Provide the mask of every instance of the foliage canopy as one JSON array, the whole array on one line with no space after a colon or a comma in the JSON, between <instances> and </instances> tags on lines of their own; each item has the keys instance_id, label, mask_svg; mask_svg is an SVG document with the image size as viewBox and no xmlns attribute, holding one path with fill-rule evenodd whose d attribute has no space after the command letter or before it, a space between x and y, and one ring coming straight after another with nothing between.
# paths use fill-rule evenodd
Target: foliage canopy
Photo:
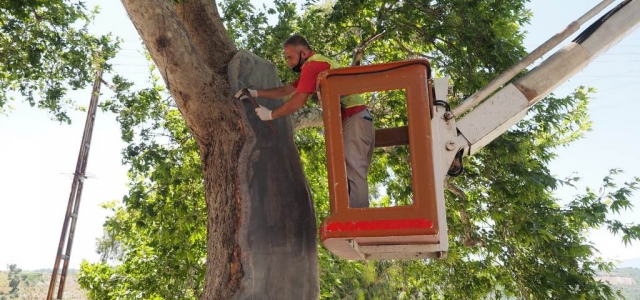
<instances>
[{"instance_id":1,"label":"foliage canopy","mask_svg":"<svg viewBox=\"0 0 640 300\"><path fill-rule=\"evenodd\" d=\"M528 117L479 153L466 159L467 174L451 180L446 204L451 246L447 259L430 261L348 262L336 258L320 246L321 299L476 299L512 297L527 299L614 299L613 289L593 278L597 271L610 269L612 265L601 260L585 235L589 229L605 227L628 243L640 238L640 226L620 223L607 214L631 208L630 198L639 181L620 184L614 180L620 170L612 170L597 190L589 190L571 199L556 199L552 194L559 185L572 185L579 178L559 179L552 176L547 166L554 157L553 150L579 139L591 126L586 112L591 90L584 87L565 97L548 97L530 111ZM121 203L104 204L114 214L105 222L105 237L97 244L104 261L99 263L83 262L78 280L92 299L198 299L204 282L206 216L199 151L181 116L156 76L147 88L134 91L124 76L115 76L116 96L102 107L117 114L127 146L123 151L123 161L129 165L130 191ZM455 105L524 55L522 26L531 16L524 6L526 1L486 0L472 2L461 0L419 1L339 1L334 4L306 3L301 13L292 1L276 0L272 8L258 9L247 0L225 0L219 4L229 34L240 49L247 49L276 63L285 82L294 78L281 56L281 43L294 32L306 36L316 51L337 59L345 65L351 64L354 49L364 49L363 63L368 64L418 57L430 58L437 75L451 76L455 87L451 102ZM0 1L0 12L11 17L3 19L0 46L0 86L3 90L0 109L6 104L6 90L20 91L31 104L50 109L58 119L65 120L63 94L67 86L77 88L91 80L91 64L85 59L100 49L108 59L114 50L109 37L94 38L83 28L71 26L78 20L87 21L91 16L81 4L68 4L64 1L29 1L26 6ZM379 188L374 194L376 205L404 204L410 201L408 155L406 147L376 151L369 182ZM295 138L316 205L318 222L328 215L326 160L321 128L310 128L297 132ZM401 93L369 94L377 128L406 123ZM108 266L109 259L119 262L115 267ZM8 60L19 62L8 69Z\"/></svg>"},{"instance_id":2,"label":"foliage canopy","mask_svg":"<svg viewBox=\"0 0 640 300\"><path fill-rule=\"evenodd\" d=\"M65 0L40 1L30 0L26 1L0 1L0 75L0 113L6 112L13 93L19 93L30 105L49 110L56 119L63 122L71 122L66 114L67 110L74 107L74 102L64 97L68 90L83 88L94 79L94 71L97 66L109 71L109 65L104 62L115 56L117 44L109 35L95 36L89 33L88 25L98 10L88 11L83 2L71 3Z\"/></svg>"},{"instance_id":3,"label":"foliage canopy","mask_svg":"<svg viewBox=\"0 0 640 300\"><path fill-rule=\"evenodd\" d=\"M613 179L619 171L614 169L605 179L599 193L589 190L562 205L552 192L560 185L573 184L578 178L557 179L550 174L547 165L554 158L553 149L573 142L591 127L586 113L590 89L582 88L565 97L549 97L531 111L528 118L478 154L466 160L467 174L452 180L447 202L451 247L448 259L433 261L348 262L336 258L320 247L321 299L472 299L514 297L527 299L568 298L614 298L611 287L592 279L597 271L611 268L610 264L603 262L585 236L587 230L603 226L622 235L625 242L638 239L639 229L608 218L607 212L630 208L629 196L637 187L637 181L617 186ZM345 66L351 63L353 49L365 47L364 63L369 64L418 57L430 58L437 74L451 76L455 87L454 103L473 92L524 55L520 27L530 16L522 1L477 1L470 5L465 1L439 1L429 4L419 1L392 2L382 1L339 1L335 5L307 3L301 15L291 1L274 1L273 8L256 9L248 0L227 0L220 5L229 34L240 49L247 49L276 63L284 81L291 81L295 75L288 70L281 54L281 44L291 33L300 33L310 41L315 51L339 59ZM183 123L155 81L156 87L138 92L122 91L107 107L120 115L124 139L130 143L125 152L125 161L131 165L131 191L122 205L109 204L115 215L107 221L100 252L123 263L109 269L104 263L83 265L81 281L85 287L104 286L93 298L125 297L134 290L145 298L173 298L176 290L197 299L204 275L205 219L197 149ZM384 151L377 149L370 177L370 184L387 189L385 196L374 192L377 206L410 202L408 155L406 148L399 147ZM314 198L319 222L328 214L326 160L321 128L310 128L297 132L295 137ZM377 127L396 126L404 121L402 93L369 94Z\"/></svg>"}]
</instances>

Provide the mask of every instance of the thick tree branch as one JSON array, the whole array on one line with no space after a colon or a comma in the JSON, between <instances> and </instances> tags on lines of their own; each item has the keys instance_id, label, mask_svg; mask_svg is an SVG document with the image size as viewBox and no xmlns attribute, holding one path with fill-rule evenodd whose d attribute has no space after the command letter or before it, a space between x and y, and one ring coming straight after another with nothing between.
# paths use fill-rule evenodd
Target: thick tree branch
<instances>
[{"instance_id":1,"label":"thick tree branch","mask_svg":"<svg viewBox=\"0 0 640 300\"><path fill-rule=\"evenodd\" d=\"M461 221L463 225L464 229L464 234L463 245L468 247L472 247L478 245L484 246L484 241L475 234L474 226L470 221L468 214L465 211L461 210L459 212ZM461 199L466 202L468 199L467 195L458 187L454 185L449 181L448 175L445 181L445 186L448 190Z\"/></svg>"},{"instance_id":2,"label":"thick tree branch","mask_svg":"<svg viewBox=\"0 0 640 300\"><path fill-rule=\"evenodd\" d=\"M414 56L418 57L422 57L430 60L435 58L431 56L430 56L420 53L413 51L415 50L410 49L400 41L394 39L393 42L394 42L399 46L406 52Z\"/></svg>"},{"instance_id":3,"label":"thick tree branch","mask_svg":"<svg viewBox=\"0 0 640 300\"><path fill-rule=\"evenodd\" d=\"M383 30L382 32L379 32L370 37L366 40L363 41L354 49L352 57L352 66L357 66L361 65L365 50L368 45L374 42L383 36L383 35L387 32Z\"/></svg>"},{"instance_id":4,"label":"thick tree branch","mask_svg":"<svg viewBox=\"0 0 640 300\"><path fill-rule=\"evenodd\" d=\"M323 126L323 121L322 110L316 107L308 108L309 107L304 107L291 115L291 119L294 131L295 131L310 127L318 127Z\"/></svg>"},{"instance_id":5,"label":"thick tree branch","mask_svg":"<svg viewBox=\"0 0 640 300\"><path fill-rule=\"evenodd\" d=\"M383 1L380 6L378 13L376 25L376 32L371 36L367 39L362 41L353 51L352 58L352 62L351 66L360 66L363 58L366 47L370 44L381 38L387 31L383 28L382 22L384 21L384 15L393 7L393 3L386 9L386 1Z\"/></svg>"}]
</instances>

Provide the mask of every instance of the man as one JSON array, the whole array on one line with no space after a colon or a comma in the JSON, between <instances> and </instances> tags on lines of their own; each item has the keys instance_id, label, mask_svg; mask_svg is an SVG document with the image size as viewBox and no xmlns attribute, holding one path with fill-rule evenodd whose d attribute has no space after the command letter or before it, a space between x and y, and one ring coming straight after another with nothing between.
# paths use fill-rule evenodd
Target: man
<instances>
[{"instance_id":1,"label":"man","mask_svg":"<svg viewBox=\"0 0 640 300\"><path fill-rule=\"evenodd\" d=\"M255 98L279 99L291 96L284 104L272 111L262 106L254 109L261 120L266 121L289 115L304 106L308 98L316 92L316 82L319 74L327 69L340 68L339 64L332 60L314 52L304 38L298 35L293 35L284 42L283 48L288 67L300 74L299 79L286 86L261 90L244 89L235 94L236 98L243 99L248 94ZM372 117L362 98L358 95L349 95L341 98L341 112L343 123L343 137L345 154L346 170L349 188L349 208L364 208L369 206L368 193L367 175L371 162L375 134Z\"/></svg>"}]
</instances>

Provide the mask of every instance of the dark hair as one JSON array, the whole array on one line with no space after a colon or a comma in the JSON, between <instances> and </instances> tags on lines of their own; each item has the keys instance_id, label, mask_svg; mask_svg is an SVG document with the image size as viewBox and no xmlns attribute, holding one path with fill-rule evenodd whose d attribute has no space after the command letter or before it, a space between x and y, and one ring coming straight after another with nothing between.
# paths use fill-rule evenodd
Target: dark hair
<instances>
[{"instance_id":1,"label":"dark hair","mask_svg":"<svg viewBox=\"0 0 640 300\"><path fill-rule=\"evenodd\" d=\"M312 50L310 46L306 40L301 36L296 34L290 37L284 42L283 47L290 46L301 46L309 50Z\"/></svg>"}]
</instances>

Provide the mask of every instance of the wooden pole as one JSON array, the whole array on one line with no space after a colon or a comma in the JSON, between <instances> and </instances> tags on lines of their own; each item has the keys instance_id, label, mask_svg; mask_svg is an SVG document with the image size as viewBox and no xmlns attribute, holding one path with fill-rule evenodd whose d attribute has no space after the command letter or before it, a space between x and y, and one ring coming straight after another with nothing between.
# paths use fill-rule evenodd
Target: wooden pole
<instances>
[{"instance_id":1,"label":"wooden pole","mask_svg":"<svg viewBox=\"0 0 640 300\"><path fill-rule=\"evenodd\" d=\"M54 292L61 260L64 260L56 299L62 299L65 282L67 274L78 215L84 180L86 177L85 173L89 154L90 146L100 90L101 84L102 69L96 70L96 77L93 88L82 140L72 184L67 208L64 220L58 248L47 296L46 300L53 300L53 296Z\"/></svg>"}]
</instances>

